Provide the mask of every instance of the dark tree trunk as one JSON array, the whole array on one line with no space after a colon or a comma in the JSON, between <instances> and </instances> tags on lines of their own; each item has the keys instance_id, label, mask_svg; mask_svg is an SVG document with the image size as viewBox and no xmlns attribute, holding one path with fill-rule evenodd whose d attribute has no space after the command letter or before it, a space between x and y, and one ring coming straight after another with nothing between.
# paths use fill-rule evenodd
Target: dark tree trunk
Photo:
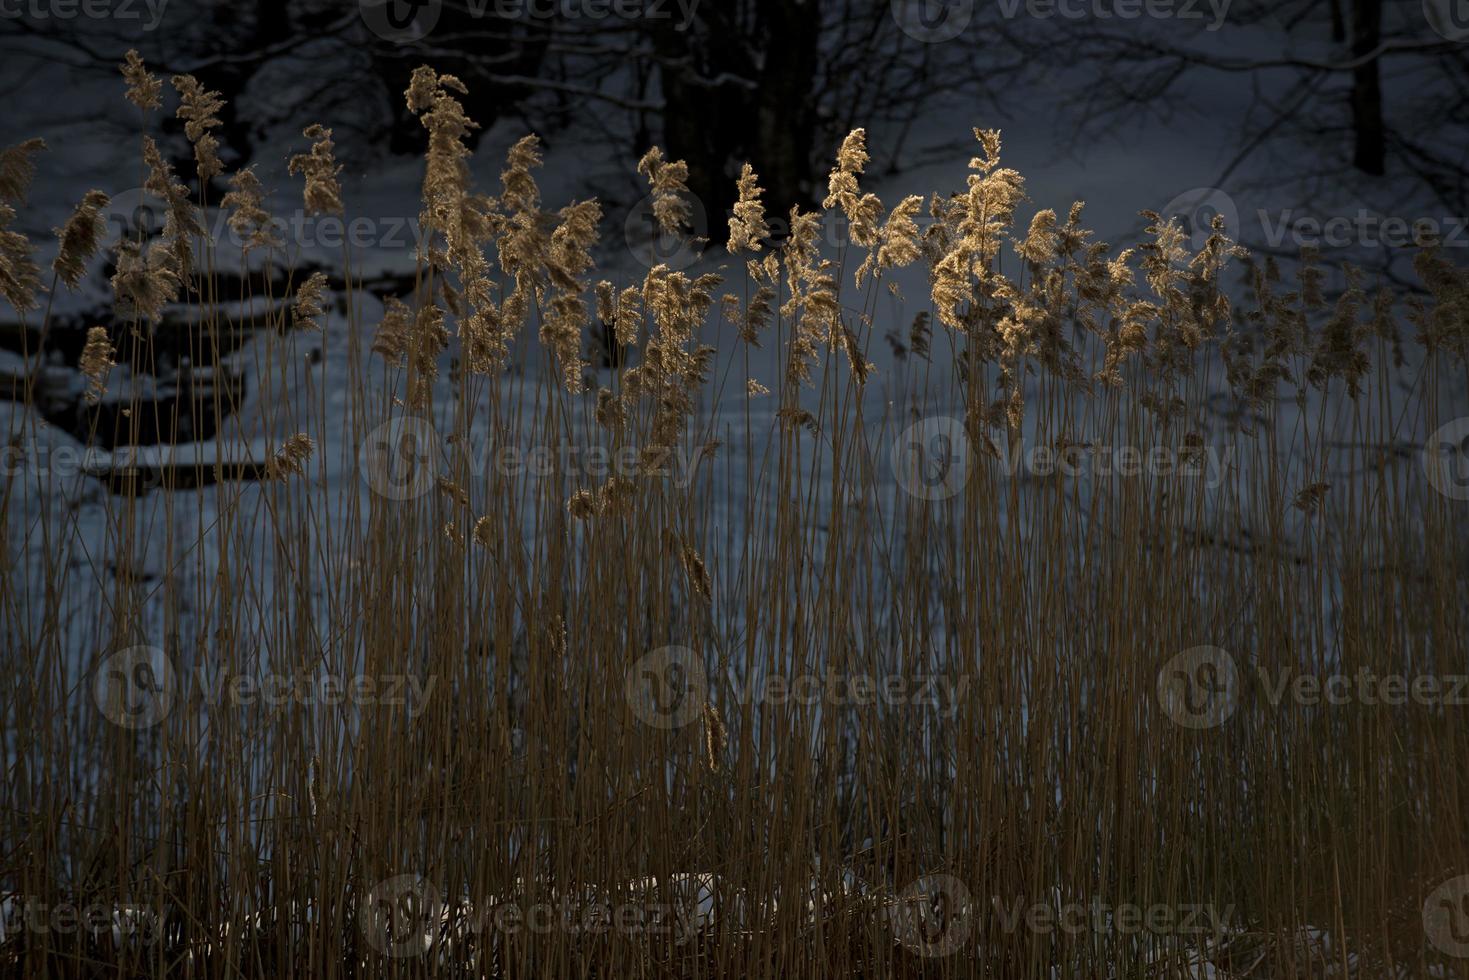
<instances>
[{"instance_id":1,"label":"dark tree trunk","mask_svg":"<svg viewBox=\"0 0 1469 980\"><path fill-rule=\"evenodd\" d=\"M689 187L707 213L710 238L718 243L736 196L734 179L742 162L750 162L759 176L772 229L779 235L791 205L809 206L813 159L812 145L815 117L810 104L816 71L819 14L814 3L792 3L787 0L748 0L742 3L700 5L696 21L683 33L666 24L654 36L663 63L660 74L665 104L662 121L664 148L670 158L685 160L689 167Z\"/></svg>"},{"instance_id":2,"label":"dark tree trunk","mask_svg":"<svg viewBox=\"0 0 1469 980\"><path fill-rule=\"evenodd\" d=\"M1354 133L1354 167L1365 173L1379 176L1385 173L1385 132L1380 75L1380 59L1373 57L1354 68L1351 99ZM1353 0L1353 35L1352 52L1354 59L1363 58L1377 49L1381 40L1382 0Z\"/></svg>"},{"instance_id":3,"label":"dark tree trunk","mask_svg":"<svg viewBox=\"0 0 1469 980\"><path fill-rule=\"evenodd\" d=\"M810 182L813 176L815 120L810 104L818 58L819 16L817 3L792 3L787 0L762 0L760 7L768 39L763 77L755 94L758 101L757 144L752 155L767 189L766 201L769 214L784 221L792 205L810 204Z\"/></svg>"},{"instance_id":4,"label":"dark tree trunk","mask_svg":"<svg viewBox=\"0 0 1469 980\"><path fill-rule=\"evenodd\" d=\"M222 93L224 103L218 114L222 125L213 132L228 152L222 155L228 171L249 164L254 152L253 127L239 116L240 97L253 76L264 64L263 59L251 61L219 61L194 73L203 86ZM253 0L242 17L238 11L226 10L213 12L220 37L227 38L231 50L260 51L291 37L296 27L291 15L291 5L284 0Z\"/></svg>"}]
</instances>

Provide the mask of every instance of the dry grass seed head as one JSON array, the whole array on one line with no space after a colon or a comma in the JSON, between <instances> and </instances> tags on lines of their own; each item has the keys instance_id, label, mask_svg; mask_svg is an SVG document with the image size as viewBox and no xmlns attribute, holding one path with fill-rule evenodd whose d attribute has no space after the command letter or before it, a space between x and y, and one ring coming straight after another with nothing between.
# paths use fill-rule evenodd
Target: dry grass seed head
<instances>
[{"instance_id":1,"label":"dry grass seed head","mask_svg":"<svg viewBox=\"0 0 1469 980\"><path fill-rule=\"evenodd\" d=\"M109 203L108 195L100 191L91 189L84 197L63 227L55 230L59 243L57 256L53 263L53 268L60 280L73 290L77 289L86 271L87 265L98 250L104 230L101 212Z\"/></svg>"},{"instance_id":2,"label":"dry grass seed head","mask_svg":"<svg viewBox=\"0 0 1469 980\"><path fill-rule=\"evenodd\" d=\"M97 404L105 393L107 375L115 364L113 346L104 327L94 326L88 330L85 344L79 360L79 370L88 382L85 397L88 403Z\"/></svg>"},{"instance_id":3,"label":"dry grass seed head","mask_svg":"<svg viewBox=\"0 0 1469 980\"><path fill-rule=\"evenodd\" d=\"M730 233L727 245L729 252L733 254L743 251L760 252L762 240L770 235L761 198L763 190L758 183L758 179L750 163L746 162L742 166L741 173L737 181L738 200L734 206L732 216L729 220Z\"/></svg>"},{"instance_id":4,"label":"dry grass seed head","mask_svg":"<svg viewBox=\"0 0 1469 980\"><path fill-rule=\"evenodd\" d=\"M322 272L318 271L311 274L297 289L293 312L293 324L298 329L317 331L321 329L317 318L325 311L322 304L325 291L328 285L328 277Z\"/></svg>"},{"instance_id":5,"label":"dry grass seed head","mask_svg":"<svg viewBox=\"0 0 1469 980\"><path fill-rule=\"evenodd\" d=\"M129 50L125 55L125 59L120 68L123 77L127 85L126 98L142 110L147 111L156 110L161 107L162 82L146 70L144 63L136 50Z\"/></svg>"},{"instance_id":6,"label":"dry grass seed head","mask_svg":"<svg viewBox=\"0 0 1469 980\"><path fill-rule=\"evenodd\" d=\"M46 149L46 145L41 138L33 138L0 151L0 200L18 203L23 201L27 190L36 170L35 155Z\"/></svg>"},{"instance_id":7,"label":"dry grass seed head","mask_svg":"<svg viewBox=\"0 0 1469 980\"><path fill-rule=\"evenodd\" d=\"M8 205L0 202L0 295L20 314L37 307L36 294L40 287L40 270L33 257L34 249L25 234L8 229L8 225L16 218L16 212Z\"/></svg>"},{"instance_id":8,"label":"dry grass seed head","mask_svg":"<svg viewBox=\"0 0 1469 980\"><path fill-rule=\"evenodd\" d=\"M140 319L157 322L162 318L163 307L177 299L180 287L180 278L176 270L174 254L162 243L154 243L145 254L138 242L125 239L119 242L114 274L110 282L114 292L114 311L124 320Z\"/></svg>"},{"instance_id":9,"label":"dry grass seed head","mask_svg":"<svg viewBox=\"0 0 1469 980\"><path fill-rule=\"evenodd\" d=\"M255 248L279 248L283 244L274 234L272 228L273 219L264 207L264 189L251 166L234 173L229 182L231 188L221 200L221 206L227 213L227 225L237 237L243 250L247 252Z\"/></svg>"},{"instance_id":10,"label":"dry grass seed head","mask_svg":"<svg viewBox=\"0 0 1469 980\"><path fill-rule=\"evenodd\" d=\"M414 410L425 410L431 405L433 388L438 376L438 357L448 345L449 335L444 322L444 312L437 305L429 304L419 309L410 337L409 354L410 376L408 394L408 406Z\"/></svg>"},{"instance_id":11,"label":"dry grass seed head","mask_svg":"<svg viewBox=\"0 0 1469 980\"><path fill-rule=\"evenodd\" d=\"M1320 508L1331 488L1329 483L1317 482L1308 485L1296 494L1293 501L1293 507L1309 515L1316 513Z\"/></svg>"},{"instance_id":12,"label":"dry grass seed head","mask_svg":"<svg viewBox=\"0 0 1469 980\"><path fill-rule=\"evenodd\" d=\"M574 519L584 521L589 520L597 514L597 508L593 493L585 488L575 492L567 503L567 509L570 516Z\"/></svg>"},{"instance_id":13,"label":"dry grass seed head","mask_svg":"<svg viewBox=\"0 0 1469 980\"><path fill-rule=\"evenodd\" d=\"M201 190L210 178L222 172L223 167L218 157L219 142L208 130L222 126L217 114L224 104L219 92L207 90L191 75L173 76L172 82L182 99L176 115L185 122L185 133L194 150Z\"/></svg>"},{"instance_id":14,"label":"dry grass seed head","mask_svg":"<svg viewBox=\"0 0 1469 980\"><path fill-rule=\"evenodd\" d=\"M649 149L637 165L638 172L647 178L652 192L654 218L661 232L666 235L675 236L681 235L690 226L692 211L689 201L690 193L687 188L688 168L684 161L666 161L661 149L655 146Z\"/></svg>"},{"instance_id":15,"label":"dry grass seed head","mask_svg":"<svg viewBox=\"0 0 1469 980\"><path fill-rule=\"evenodd\" d=\"M379 325L371 350L391 364L400 363L410 347L413 319L413 314L406 304L396 297L388 297L384 304L385 309L383 318Z\"/></svg>"},{"instance_id":16,"label":"dry grass seed head","mask_svg":"<svg viewBox=\"0 0 1469 980\"><path fill-rule=\"evenodd\" d=\"M501 199L504 209L511 214L534 212L539 208L540 197L538 188L530 171L540 166L542 159L539 148L540 142L537 136L530 134L517 141L508 151L506 168L501 173L502 192Z\"/></svg>"},{"instance_id":17,"label":"dry grass seed head","mask_svg":"<svg viewBox=\"0 0 1469 980\"><path fill-rule=\"evenodd\" d=\"M707 603L712 600L712 582L701 555L691 545L683 545L679 553L691 590Z\"/></svg>"},{"instance_id":18,"label":"dry grass seed head","mask_svg":"<svg viewBox=\"0 0 1469 980\"><path fill-rule=\"evenodd\" d=\"M821 206L826 209L839 206L849 222L852 240L857 245L868 248L876 246L879 240L878 221L882 212L881 202L874 193L861 194L857 180L869 158L865 146L865 130L859 128L850 132L841 145L837 155L837 166L830 172L827 195Z\"/></svg>"},{"instance_id":19,"label":"dry grass seed head","mask_svg":"<svg viewBox=\"0 0 1469 980\"><path fill-rule=\"evenodd\" d=\"M143 137L143 153L148 172L144 187L147 192L165 203L165 216L162 236L167 242L173 265L181 285L188 280L193 270L193 240L205 233L198 212L189 199L188 188L177 180L169 163L164 157L151 137Z\"/></svg>"},{"instance_id":20,"label":"dry grass seed head","mask_svg":"<svg viewBox=\"0 0 1469 980\"><path fill-rule=\"evenodd\" d=\"M315 447L313 441L303 433L297 433L286 440L275 454L266 462L266 479L275 480L283 480L292 475L302 474L305 461L312 455Z\"/></svg>"},{"instance_id":21,"label":"dry grass seed head","mask_svg":"<svg viewBox=\"0 0 1469 980\"><path fill-rule=\"evenodd\" d=\"M293 155L288 164L288 174L303 176L305 181L303 197L306 210L309 215L330 214L341 215L344 210L337 176L341 168L336 164L331 130L318 124L313 124L303 129L303 136L313 142L309 153Z\"/></svg>"}]
</instances>

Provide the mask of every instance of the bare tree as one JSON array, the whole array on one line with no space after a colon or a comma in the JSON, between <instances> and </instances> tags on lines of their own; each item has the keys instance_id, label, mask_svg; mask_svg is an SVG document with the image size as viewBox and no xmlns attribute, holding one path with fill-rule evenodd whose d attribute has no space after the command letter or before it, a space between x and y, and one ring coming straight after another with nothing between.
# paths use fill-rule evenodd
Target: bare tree
<instances>
[{"instance_id":1,"label":"bare tree","mask_svg":"<svg viewBox=\"0 0 1469 980\"><path fill-rule=\"evenodd\" d=\"M426 63L461 78L469 88L465 110L486 130L499 118L513 116L547 135L564 125L599 128L631 155L656 142L690 166L689 184L715 222L733 201L733 179L745 160L758 170L773 217L817 199L836 144L853 126L890 126L892 138L873 145L882 163L896 160L919 102L931 107L945 89L996 102L1001 80L1022 70L1020 48L977 33L951 44L928 44L903 32L889 0L839 0L829 3L754 0L637 6L610 17L550 15L531 6L514 15L490 0L386 0L392 31L375 22L373 8L316 0L247 0L242 4L212 4L169 19L165 30L141 33L124 24L97 24L82 32L71 23L17 21L0 24L0 50L16 56L10 69L22 73L39 61L59 61L83 72L112 75L124 51L136 46L154 69L164 74L189 73L226 96L227 165L246 164L265 133L329 118L346 153L357 147L416 152L422 137L401 96L414 67Z\"/></svg>"},{"instance_id":2,"label":"bare tree","mask_svg":"<svg viewBox=\"0 0 1469 980\"><path fill-rule=\"evenodd\" d=\"M1381 188L1396 195L1416 193L1462 215L1469 200L1469 97L1469 45L1437 31L1421 0L1234 0L1219 24L1141 19L1051 18L1029 32L1029 53L1046 71L1070 73L1077 142L1086 141L1150 115L1172 119L1192 107L1187 95L1194 84L1249 85L1252 95L1238 131L1239 149L1214 182L1221 187L1251 156L1271 152L1271 186L1318 187L1329 181L1369 186L1391 171L1395 176Z\"/></svg>"}]
</instances>

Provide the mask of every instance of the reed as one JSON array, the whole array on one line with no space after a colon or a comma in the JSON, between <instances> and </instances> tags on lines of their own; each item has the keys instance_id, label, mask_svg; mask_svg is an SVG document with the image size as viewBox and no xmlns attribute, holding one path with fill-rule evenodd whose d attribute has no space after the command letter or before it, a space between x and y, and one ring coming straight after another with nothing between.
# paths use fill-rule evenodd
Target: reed
<instances>
[{"instance_id":1,"label":"reed","mask_svg":"<svg viewBox=\"0 0 1469 980\"><path fill-rule=\"evenodd\" d=\"M201 184L187 188L144 134L146 185L168 219L160 241L111 241L115 326L89 332L82 367L96 398L154 371L156 324L175 308L197 323L200 360L245 323L269 326L233 356L255 379L248 400L217 393L219 456L173 456L192 486L105 494L90 474L13 465L1 479L0 651L6 749L0 889L10 896L0 966L5 976L980 977L1469 977L1469 840L1465 836L1469 702L1463 508L1398 447L1449 422L1466 380L1468 279L1431 247L1417 260L1426 298L1411 304L1306 259L1294 280L1244 254L1217 225L1196 251L1179 225L1152 214L1145 243L1116 253L1082 226L1082 204L1023 220L1024 178L1002 165L999 133L981 129L963 188L886 206L861 184L868 151L860 129L841 144L821 212L791 211L788 238L771 240L756 172L743 168L722 272L653 267L640 282L597 277L599 204L542 205L535 137L514 145L495 194L472 187L460 80L422 68L405 96L428 134L415 288L375 313L349 248L330 274L299 269L271 227L254 172L235 174L225 200L249 296L220 301L221 247L207 233L219 95L175 78ZM329 129L313 125L292 163L308 213L347 214ZM33 244L0 227L0 292L25 324L49 325ZM688 234L685 169L654 148L640 162L664 233ZM100 191L89 193L61 236L57 275L74 287L92 256ZM33 142L0 155L0 226L14 219L41 148ZM133 56L123 74L149 130L163 89ZM16 411L9 441L27 453L54 438L34 412ZM585 355L595 325L627 353L604 369ZM900 296L894 278L907 266L926 270L929 294ZM229 479L239 458L259 463L261 480ZM132 383L126 425L152 410Z\"/></svg>"}]
</instances>

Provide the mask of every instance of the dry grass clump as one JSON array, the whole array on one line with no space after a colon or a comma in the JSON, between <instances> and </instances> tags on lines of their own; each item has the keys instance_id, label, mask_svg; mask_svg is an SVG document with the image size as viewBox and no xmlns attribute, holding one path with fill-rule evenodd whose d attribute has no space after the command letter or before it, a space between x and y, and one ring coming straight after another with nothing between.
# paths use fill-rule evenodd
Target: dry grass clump
<instances>
[{"instance_id":1,"label":"dry grass clump","mask_svg":"<svg viewBox=\"0 0 1469 980\"><path fill-rule=\"evenodd\" d=\"M1152 213L1145 242L1117 253L1082 226L1082 204L1023 217L1024 183L985 129L963 189L886 205L860 185L869 154L861 129L840 146L822 212L791 211L788 239L772 242L755 171L743 167L721 270L651 268L635 282L597 274L600 205L542 206L535 136L511 147L495 195L473 188L461 80L422 68L404 95L428 137L415 289L373 315L349 252L333 274L293 269L251 170L232 175L222 206L245 247L242 302L221 304L204 189L183 184L145 135L146 189L168 216L160 239L111 241L114 324L89 332L81 361L94 401L115 362L120 431L159 411L135 382L157 368L158 323L179 315L198 325L197 356L225 349L248 323L268 326L236 354L257 385L248 399L216 391L219 457L181 453L165 485L145 493L143 471L106 493L88 472L0 475L8 560L0 572L0 702L7 720L0 890L46 915L0 938L0 973L9 976L974 977L978 978L1464 976L1421 908L1468 867L1464 706L1285 696L1299 676L1450 677L1467 663L1462 503L1429 491L1403 455L1404 431L1433 431L1465 381L1467 278L1438 251L1424 251L1406 341L1395 297L1306 262L1291 283L1272 262L1252 263L1217 225L1197 252L1177 224ZM9 228L32 169L33 142L0 158L0 295L31 328L43 286L30 242ZM347 214L329 129L314 124L291 164L311 213ZM639 163L665 234L689 234L684 165L653 149ZM218 95L176 79L201 181L217 174ZM90 193L62 233L56 277L75 288L94 253L98 197ZM126 96L144 111L162 107L162 87L130 53ZM626 355L599 369L584 356L593 316ZM1122 908L1210 923L1206 931L1136 925ZM104 909L98 928L55 928L54 909ZM897 270L925 270L928 294L898 297ZM10 443L38 446L42 425L22 412ZM180 402L159 430L182 432L196 408ZM1035 460L1082 461L1077 478Z\"/></svg>"}]
</instances>

